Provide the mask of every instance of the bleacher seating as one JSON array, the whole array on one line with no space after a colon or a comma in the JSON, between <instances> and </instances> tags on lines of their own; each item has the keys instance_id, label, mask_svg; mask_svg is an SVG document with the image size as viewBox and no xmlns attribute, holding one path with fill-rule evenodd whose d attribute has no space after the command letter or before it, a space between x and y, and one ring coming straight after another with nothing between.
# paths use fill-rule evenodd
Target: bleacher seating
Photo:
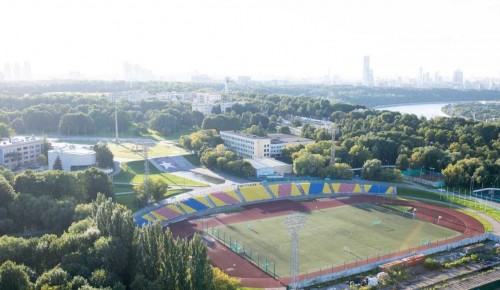
<instances>
[{"instance_id":1,"label":"bleacher seating","mask_svg":"<svg viewBox=\"0 0 500 290\"><path fill-rule=\"evenodd\" d=\"M273 193L276 197L281 197L280 193L280 189L279 189L281 185L282 184L277 185L279 184L271 184L273 185L268 185L269 188ZM286 196L290 196L289 194Z\"/></svg>"},{"instance_id":2,"label":"bleacher seating","mask_svg":"<svg viewBox=\"0 0 500 290\"><path fill-rule=\"evenodd\" d=\"M212 206L207 205L206 202L203 202L199 199L200 197L196 198L190 198L181 202L181 206L183 204L188 207L194 210L194 211L198 211L205 210L211 207Z\"/></svg>"},{"instance_id":3,"label":"bleacher seating","mask_svg":"<svg viewBox=\"0 0 500 290\"><path fill-rule=\"evenodd\" d=\"M228 190L230 191L217 192L210 194L209 197L214 203L218 206L230 205L240 203L241 201L237 195L233 190Z\"/></svg>"},{"instance_id":4,"label":"bleacher seating","mask_svg":"<svg viewBox=\"0 0 500 290\"><path fill-rule=\"evenodd\" d=\"M304 193L305 194L307 195L309 193L310 183L308 182L306 183L300 183L300 187L301 186Z\"/></svg>"},{"instance_id":5,"label":"bleacher seating","mask_svg":"<svg viewBox=\"0 0 500 290\"><path fill-rule=\"evenodd\" d=\"M161 215L154 211L152 211L151 214L155 218L160 221L164 221L168 219L166 218L162 215Z\"/></svg>"},{"instance_id":6,"label":"bleacher seating","mask_svg":"<svg viewBox=\"0 0 500 290\"><path fill-rule=\"evenodd\" d=\"M321 183L317 182L311 182L310 185L309 189L308 194L313 195L322 194L323 192L324 187L324 183L322 181Z\"/></svg>"},{"instance_id":7,"label":"bleacher seating","mask_svg":"<svg viewBox=\"0 0 500 290\"><path fill-rule=\"evenodd\" d=\"M230 205L236 205L244 202L242 198L247 202L263 200L270 200L274 198L270 191L274 194L276 198L284 198L302 195L300 187L306 195L315 195L326 194L335 193L347 194L352 193L381 194L395 194L396 188L392 186L348 183L334 183L330 184L323 182L304 182L299 184L293 183L274 184L268 185L269 190L262 185L257 185L244 187L240 187L237 192L233 190L220 191L211 193L205 196L192 197L173 204L166 205L151 211L136 218L136 224L140 226L146 223L161 222L176 218L183 215L207 210L216 207L220 207Z\"/></svg>"},{"instance_id":8,"label":"bleacher seating","mask_svg":"<svg viewBox=\"0 0 500 290\"><path fill-rule=\"evenodd\" d=\"M300 196L301 194L301 193L296 184L294 183L292 183L291 186L291 196Z\"/></svg>"},{"instance_id":9,"label":"bleacher seating","mask_svg":"<svg viewBox=\"0 0 500 290\"><path fill-rule=\"evenodd\" d=\"M267 191L262 185L259 185L255 186L243 187L239 188L240 192L248 203L254 201L271 199L272 198Z\"/></svg>"},{"instance_id":10,"label":"bleacher seating","mask_svg":"<svg viewBox=\"0 0 500 290\"><path fill-rule=\"evenodd\" d=\"M152 214L154 213L158 214L162 216L166 219L171 219L177 217L181 215L181 213L177 207L176 205L172 204L165 206L155 210L151 212Z\"/></svg>"}]
</instances>

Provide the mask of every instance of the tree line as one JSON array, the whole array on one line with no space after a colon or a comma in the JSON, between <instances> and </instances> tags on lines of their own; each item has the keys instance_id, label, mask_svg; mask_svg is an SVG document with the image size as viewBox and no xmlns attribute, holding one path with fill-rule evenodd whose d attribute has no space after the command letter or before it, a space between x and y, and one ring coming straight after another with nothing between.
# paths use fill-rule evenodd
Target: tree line
<instances>
[{"instance_id":1,"label":"tree line","mask_svg":"<svg viewBox=\"0 0 500 290\"><path fill-rule=\"evenodd\" d=\"M189 239L181 239L173 235L168 229L164 230L159 223L140 228L136 227L130 210L112 201L113 196L111 181L101 170L93 169L75 174L58 171L50 171L39 173L29 171L16 175L6 169L1 169L0 182L0 205L7 205L7 217L0 220L0 224L6 225L6 219L12 219L11 228L7 228L8 232L19 233L17 237L5 235L0 236L0 289L176 289L237 289L240 282L211 266L203 240L198 234ZM24 231L28 236L22 238L24 224L33 228L29 232ZM46 206L52 202L56 203L54 207ZM6 213L3 206L0 211Z\"/></svg>"}]
</instances>

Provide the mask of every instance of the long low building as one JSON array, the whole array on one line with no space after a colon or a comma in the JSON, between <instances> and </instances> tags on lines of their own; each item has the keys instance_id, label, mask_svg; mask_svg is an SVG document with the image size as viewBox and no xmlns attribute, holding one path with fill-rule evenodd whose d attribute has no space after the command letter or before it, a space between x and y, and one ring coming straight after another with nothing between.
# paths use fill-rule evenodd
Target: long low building
<instances>
[{"instance_id":1,"label":"long low building","mask_svg":"<svg viewBox=\"0 0 500 290\"><path fill-rule=\"evenodd\" d=\"M272 158L265 158L261 159L246 159L246 161L250 163L253 168L255 169L256 177L268 176L279 175L283 176L285 174L291 174L293 169L291 164L285 163Z\"/></svg>"},{"instance_id":2,"label":"long low building","mask_svg":"<svg viewBox=\"0 0 500 290\"><path fill-rule=\"evenodd\" d=\"M62 169L65 171L72 171L83 170L96 165L96 152L90 148L92 146L85 146L65 145L48 151L48 161L49 169L53 170L56 159L59 157L61 161Z\"/></svg>"},{"instance_id":3,"label":"long low building","mask_svg":"<svg viewBox=\"0 0 500 290\"><path fill-rule=\"evenodd\" d=\"M282 157L282 150L285 146L290 145L315 143L314 140L286 134L270 134L267 136L259 136L238 131L221 131L220 135L226 147L234 152L239 156L244 158L255 159L274 157Z\"/></svg>"}]
</instances>

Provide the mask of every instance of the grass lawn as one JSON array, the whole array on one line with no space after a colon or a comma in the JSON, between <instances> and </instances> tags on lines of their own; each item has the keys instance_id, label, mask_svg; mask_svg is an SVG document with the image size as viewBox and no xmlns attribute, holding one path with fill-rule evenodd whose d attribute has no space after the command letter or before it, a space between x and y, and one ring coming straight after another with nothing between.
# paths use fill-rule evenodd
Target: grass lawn
<instances>
[{"instance_id":1,"label":"grass lawn","mask_svg":"<svg viewBox=\"0 0 500 290\"><path fill-rule=\"evenodd\" d=\"M133 193L128 193L130 194L115 195L115 202L116 202L125 206L133 212L137 211L138 210L136 202L135 194Z\"/></svg>"},{"instance_id":2,"label":"grass lawn","mask_svg":"<svg viewBox=\"0 0 500 290\"><path fill-rule=\"evenodd\" d=\"M462 198L459 198L455 196L443 194L441 195L436 193L419 190L415 189L407 188L398 188L398 196L403 197L418 197L433 200L445 202L450 202L454 204L470 208L483 213L491 217L500 223L500 211L490 207L477 203L477 202Z\"/></svg>"},{"instance_id":3,"label":"grass lawn","mask_svg":"<svg viewBox=\"0 0 500 290\"><path fill-rule=\"evenodd\" d=\"M201 163L199 157L195 154L191 154L187 155L182 156L192 164L197 167L201 166Z\"/></svg>"},{"instance_id":4,"label":"grass lawn","mask_svg":"<svg viewBox=\"0 0 500 290\"><path fill-rule=\"evenodd\" d=\"M300 245L300 273L307 273L318 271L322 268L340 265L369 257L375 257L379 254L385 254L421 245L424 238L434 242L438 239L443 239L458 236L458 232L436 225L409 218L396 214L392 210L369 204L360 204L353 206L345 206L315 211L305 214L306 221L305 226L299 233ZM272 274L275 265L276 274L281 277L290 276L290 236L285 228L284 223L286 216L282 216L248 222L217 227L217 233L220 239L225 235L226 243L237 241L238 244L243 246L246 255L251 256L253 261L257 261L257 253L262 268L267 258L268 268ZM380 225L371 225L376 220L381 221Z\"/></svg>"},{"instance_id":5,"label":"grass lawn","mask_svg":"<svg viewBox=\"0 0 500 290\"><path fill-rule=\"evenodd\" d=\"M133 187L132 185L118 184L114 184L113 187L115 193L125 192L129 192L133 191Z\"/></svg>"},{"instance_id":6,"label":"grass lawn","mask_svg":"<svg viewBox=\"0 0 500 290\"><path fill-rule=\"evenodd\" d=\"M125 206L134 212L138 210L136 203L135 194L136 193L127 193L129 194L125 194L117 195L115 197L115 201ZM168 190L164 197L167 197L176 195L190 191L192 191L189 189L170 189L172 190Z\"/></svg>"},{"instance_id":7,"label":"grass lawn","mask_svg":"<svg viewBox=\"0 0 500 290\"><path fill-rule=\"evenodd\" d=\"M136 146L135 144L131 143L122 143L123 146L114 144L113 142L108 142L107 144L109 148L113 153L114 157L131 159L136 160L141 160L145 159L141 156L143 152L143 147L140 145ZM191 153L180 147L174 146L169 146L162 144L158 142L155 145L147 147L148 153L148 157L150 158L167 156L184 155ZM135 149L138 153L133 152Z\"/></svg>"},{"instance_id":8,"label":"grass lawn","mask_svg":"<svg viewBox=\"0 0 500 290\"><path fill-rule=\"evenodd\" d=\"M144 179L144 161L131 161L133 162L122 163L120 173L113 177L113 181L118 182L123 182L142 183ZM169 185L202 186L207 186L206 184L201 182L181 177L168 173L160 172L157 168L150 164L150 177L152 180L157 179L162 179L166 181Z\"/></svg>"}]
</instances>

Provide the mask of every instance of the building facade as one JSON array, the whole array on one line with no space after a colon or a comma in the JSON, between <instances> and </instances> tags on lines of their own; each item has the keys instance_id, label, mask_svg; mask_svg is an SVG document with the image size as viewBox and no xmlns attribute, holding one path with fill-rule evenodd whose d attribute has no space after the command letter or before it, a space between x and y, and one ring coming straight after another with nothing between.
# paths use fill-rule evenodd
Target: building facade
<instances>
[{"instance_id":1,"label":"building facade","mask_svg":"<svg viewBox=\"0 0 500 290\"><path fill-rule=\"evenodd\" d=\"M255 159L274 157L281 157L283 148L288 145L302 144L304 145L316 142L314 140L286 134L270 134L264 137L237 131L221 131L220 135L226 147L234 152L239 156L244 158Z\"/></svg>"},{"instance_id":2,"label":"building facade","mask_svg":"<svg viewBox=\"0 0 500 290\"><path fill-rule=\"evenodd\" d=\"M83 146L78 147L74 145L65 145L48 151L48 165L50 170L53 170L54 164L58 156L61 161L62 169L65 171L72 171L83 170L96 165L96 152L90 148Z\"/></svg>"},{"instance_id":3,"label":"building facade","mask_svg":"<svg viewBox=\"0 0 500 290\"><path fill-rule=\"evenodd\" d=\"M26 166L32 164L37 164L39 156L42 152L43 138L35 137L26 137L18 136L13 138L4 139L0 141L0 164L10 169L14 169L18 167Z\"/></svg>"}]
</instances>

